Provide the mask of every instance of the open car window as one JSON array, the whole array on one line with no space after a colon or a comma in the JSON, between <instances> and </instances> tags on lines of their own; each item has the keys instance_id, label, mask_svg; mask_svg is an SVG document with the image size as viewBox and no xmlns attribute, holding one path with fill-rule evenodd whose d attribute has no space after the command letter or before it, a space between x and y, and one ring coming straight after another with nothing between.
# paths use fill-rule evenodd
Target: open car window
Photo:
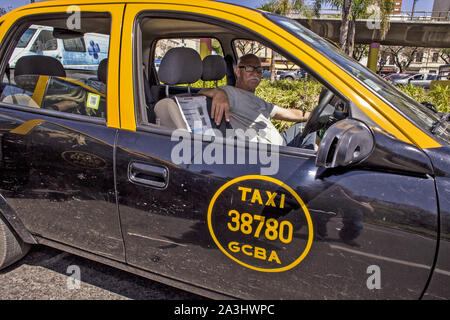
<instances>
[{"instance_id":1,"label":"open car window","mask_svg":"<svg viewBox=\"0 0 450 320\"><path fill-rule=\"evenodd\" d=\"M230 122L225 125L227 130L243 129L262 130L264 134L248 135L250 141L288 146L292 146L285 138L286 131L294 125L300 129L295 134L300 135L305 123L299 124L274 118L280 109L294 109L304 114L314 109L328 89L311 75L298 62L287 59L288 54L281 54L272 50L261 42L250 38L247 31L239 31L221 24L212 24L204 22L160 17L143 17L140 24L141 36L140 55L144 66L142 74L142 86L138 90L140 97L145 103L138 106L146 124L170 130L180 129L193 133L202 133L206 135L214 135L214 129L219 129L223 124L215 125L211 115L211 98L203 99L197 95L202 88L213 88L217 86L225 90L226 86L231 87L236 79L234 68L238 59L244 54L253 53L261 60L261 80L255 95L267 103L267 110L261 113L263 119L256 115L250 115L243 105L231 112ZM325 129L334 122L349 116L349 105L334 95L325 105L319 118L320 126L313 126L312 133L323 134ZM309 149L316 149L321 137L317 135L312 138L313 144ZM194 118L201 122L201 129L197 128L189 121ZM209 78L209 74L220 74L219 79ZM204 63L207 59L216 60L211 64ZM180 37L164 37L165 34L172 35L180 35ZM334 111L339 111L339 117L335 117ZM275 80L270 80L272 70ZM176 59L176 51L182 52ZM216 68L224 69L221 73ZM197 55L196 59L190 56Z\"/></svg>"}]
</instances>

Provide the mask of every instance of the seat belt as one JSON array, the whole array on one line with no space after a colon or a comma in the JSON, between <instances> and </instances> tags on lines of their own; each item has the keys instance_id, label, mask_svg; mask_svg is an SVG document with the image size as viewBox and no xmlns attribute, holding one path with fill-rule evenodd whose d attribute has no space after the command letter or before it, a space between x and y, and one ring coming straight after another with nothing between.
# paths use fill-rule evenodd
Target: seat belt
<instances>
[{"instance_id":1,"label":"seat belt","mask_svg":"<svg viewBox=\"0 0 450 320\"><path fill-rule=\"evenodd\" d=\"M147 108L147 113L148 121L151 123L156 123L156 115L154 109L154 108L156 101L153 97L151 93L149 82L146 74L144 70L143 75L144 73L144 84L145 100Z\"/></svg>"}]
</instances>

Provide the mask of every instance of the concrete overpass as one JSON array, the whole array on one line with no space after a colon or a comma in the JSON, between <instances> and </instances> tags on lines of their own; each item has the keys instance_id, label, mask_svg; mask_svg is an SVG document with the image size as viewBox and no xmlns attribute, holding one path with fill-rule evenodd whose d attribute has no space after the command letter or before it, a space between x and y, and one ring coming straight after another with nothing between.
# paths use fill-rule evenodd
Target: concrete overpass
<instances>
[{"instance_id":1,"label":"concrete overpass","mask_svg":"<svg viewBox=\"0 0 450 320\"><path fill-rule=\"evenodd\" d=\"M444 21L410 20L404 21L391 19L390 24L390 28L384 40L381 40L380 34L380 30L374 28L375 26L371 20L356 20L355 43L360 44L368 44L377 42L383 45L424 47L441 48L450 48L450 20ZM291 15L290 17L296 20L309 29L321 36L339 43L339 38L341 19L337 18L314 18L310 21L303 17L298 17Z\"/></svg>"}]
</instances>

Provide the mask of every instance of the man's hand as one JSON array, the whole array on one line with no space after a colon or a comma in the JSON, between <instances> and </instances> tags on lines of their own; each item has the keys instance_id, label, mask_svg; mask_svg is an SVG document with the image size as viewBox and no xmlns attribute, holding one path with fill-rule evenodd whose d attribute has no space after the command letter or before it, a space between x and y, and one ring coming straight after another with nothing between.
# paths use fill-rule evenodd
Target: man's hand
<instances>
[{"instance_id":1,"label":"man's hand","mask_svg":"<svg viewBox=\"0 0 450 320\"><path fill-rule=\"evenodd\" d=\"M217 125L221 125L220 124L224 115L227 122L231 121L229 119L230 108L229 101L227 95L225 91L219 88L215 88L213 89L203 89L199 91L199 94L202 94L208 97L212 98L211 118L213 118Z\"/></svg>"}]
</instances>

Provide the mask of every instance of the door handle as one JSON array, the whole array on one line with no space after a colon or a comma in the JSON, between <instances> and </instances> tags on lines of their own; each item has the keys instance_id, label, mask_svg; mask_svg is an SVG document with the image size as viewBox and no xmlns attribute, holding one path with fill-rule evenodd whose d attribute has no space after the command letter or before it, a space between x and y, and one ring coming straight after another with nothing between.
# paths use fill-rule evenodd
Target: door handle
<instances>
[{"instance_id":1,"label":"door handle","mask_svg":"<svg viewBox=\"0 0 450 320\"><path fill-rule=\"evenodd\" d=\"M168 184L168 169L165 167L152 165L136 162L130 162L128 173L128 177L131 182L139 184L143 184L149 186L159 188L166 188Z\"/></svg>"}]
</instances>

